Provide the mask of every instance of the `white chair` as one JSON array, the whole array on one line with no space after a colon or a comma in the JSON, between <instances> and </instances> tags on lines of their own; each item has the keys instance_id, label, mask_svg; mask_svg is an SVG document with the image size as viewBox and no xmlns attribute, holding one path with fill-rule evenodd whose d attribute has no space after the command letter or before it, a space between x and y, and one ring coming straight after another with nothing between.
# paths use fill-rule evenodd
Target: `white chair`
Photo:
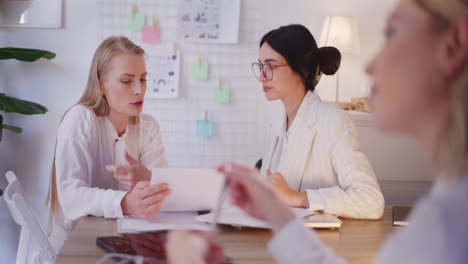
<instances>
[{"instance_id":1,"label":"white chair","mask_svg":"<svg viewBox=\"0 0 468 264\"><path fill-rule=\"evenodd\" d=\"M54 263L56 258L56 253L49 241L36 216L24 198L24 192L22 187L16 176L13 172L10 171L6 173L6 177L9 184L8 185L4 192L4 196L8 207L13 218L17 224L21 226L21 231L17 255L16 264L25 264L28 253L30 234L40 247L38 251L33 254L32 259L32 264L41 263Z\"/></svg>"}]
</instances>

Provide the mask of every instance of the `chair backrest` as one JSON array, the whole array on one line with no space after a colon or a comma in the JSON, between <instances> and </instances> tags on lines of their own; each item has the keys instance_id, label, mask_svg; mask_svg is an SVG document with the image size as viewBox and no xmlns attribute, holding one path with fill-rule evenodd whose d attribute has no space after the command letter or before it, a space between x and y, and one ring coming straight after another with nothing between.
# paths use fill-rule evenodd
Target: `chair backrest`
<instances>
[{"instance_id":1,"label":"chair backrest","mask_svg":"<svg viewBox=\"0 0 468 264\"><path fill-rule=\"evenodd\" d=\"M9 184L6 188L4 194L7 205L13 218L17 224L21 226L21 233L17 257L17 263L25 263L28 249L29 234L31 234L33 238L37 243L41 249L33 256L33 263L51 263L56 259L56 254L40 224L36 216L24 198L24 192L22 187L16 176L13 172L10 171L6 173L6 177Z\"/></svg>"}]
</instances>

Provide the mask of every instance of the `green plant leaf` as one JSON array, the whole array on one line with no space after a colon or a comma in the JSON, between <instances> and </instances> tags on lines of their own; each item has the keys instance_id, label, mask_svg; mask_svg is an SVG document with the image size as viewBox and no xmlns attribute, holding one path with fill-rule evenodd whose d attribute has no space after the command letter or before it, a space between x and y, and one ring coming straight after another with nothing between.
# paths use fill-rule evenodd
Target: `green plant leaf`
<instances>
[{"instance_id":1,"label":"green plant leaf","mask_svg":"<svg viewBox=\"0 0 468 264\"><path fill-rule=\"evenodd\" d=\"M11 131L15 133L21 133L22 131L23 130L19 127L11 126L3 124L1 124L0 127L0 129L6 129Z\"/></svg>"},{"instance_id":2,"label":"green plant leaf","mask_svg":"<svg viewBox=\"0 0 468 264\"><path fill-rule=\"evenodd\" d=\"M41 58L50 59L48 60L55 58L56 54L52 52L44 50L31 49L19 48L5 47L7 48L0 48L0 60L10 59L14 59L22 61L30 62L35 61Z\"/></svg>"},{"instance_id":3,"label":"green plant leaf","mask_svg":"<svg viewBox=\"0 0 468 264\"><path fill-rule=\"evenodd\" d=\"M43 106L37 103L32 102L30 101L22 100L7 96L5 94L1 93L0 94L0 111L3 111L7 113L18 113L26 115L43 114L47 112L49 110Z\"/></svg>"}]
</instances>

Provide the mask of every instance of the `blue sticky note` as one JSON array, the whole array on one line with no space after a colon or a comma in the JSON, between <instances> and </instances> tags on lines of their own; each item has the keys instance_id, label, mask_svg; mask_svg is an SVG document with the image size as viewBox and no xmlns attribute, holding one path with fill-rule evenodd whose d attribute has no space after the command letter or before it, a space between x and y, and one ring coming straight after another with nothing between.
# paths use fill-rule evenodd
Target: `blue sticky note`
<instances>
[{"instance_id":1,"label":"blue sticky note","mask_svg":"<svg viewBox=\"0 0 468 264\"><path fill-rule=\"evenodd\" d=\"M128 27L130 31L138 32L141 31L145 23L145 17L143 14L139 13L137 14L130 14L128 20Z\"/></svg>"},{"instance_id":2,"label":"blue sticky note","mask_svg":"<svg viewBox=\"0 0 468 264\"><path fill-rule=\"evenodd\" d=\"M223 85L220 87L218 86L213 88L213 98L215 103L220 104L228 104L230 100L230 90L228 86L227 85Z\"/></svg>"},{"instance_id":3,"label":"blue sticky note","mask_svg":"<svg viewBox=\"0 0 468 264\"><path fill-rule=\"evenodd\" d=\"M191 70L192 79L199 80L207 80L208 78L208 69L209 71L208 63L204 62L198 63L200 62L196 61L192 63L192 72Z\"/></svg>"},{"instance_id":4,"label":"blue sticky note","mask_svg":"<svg viewBox=\"0 0 468 264\"><path fill-rule=\"evenodd\" d=\"M208 121L202 120L197 120L197 124L196 131L197 136L202 137L211 137L213 134L213 122L209 120Z\"/></svg>"}]
</instances>

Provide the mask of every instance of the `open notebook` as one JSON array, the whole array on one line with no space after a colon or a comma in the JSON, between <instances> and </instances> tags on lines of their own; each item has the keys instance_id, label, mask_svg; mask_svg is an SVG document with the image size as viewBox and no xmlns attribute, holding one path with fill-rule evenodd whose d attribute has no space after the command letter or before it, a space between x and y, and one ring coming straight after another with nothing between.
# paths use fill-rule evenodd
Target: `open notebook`
<instances>
[{"instance_id":1,"label":"open notebook","mask_svg":"<svg viewBox=\"0 0 468 264\"><path fill-rule=\"evenodd\" d=\"M270 228L267 222L257 219L252 217L243 212L240 208L233 206L229 206L223 208L217 223L222 224L245 227L264 228ZM304 218L304 222L305 226L313 228L340 228L342 221L336 217L332 215L326 214L319 214L312 212L308 209L296 208L291 208L298 217ZM195 217L198 221L210 223L213 221L214 213L209 213Z\"/></svg>"}]
</instances>

